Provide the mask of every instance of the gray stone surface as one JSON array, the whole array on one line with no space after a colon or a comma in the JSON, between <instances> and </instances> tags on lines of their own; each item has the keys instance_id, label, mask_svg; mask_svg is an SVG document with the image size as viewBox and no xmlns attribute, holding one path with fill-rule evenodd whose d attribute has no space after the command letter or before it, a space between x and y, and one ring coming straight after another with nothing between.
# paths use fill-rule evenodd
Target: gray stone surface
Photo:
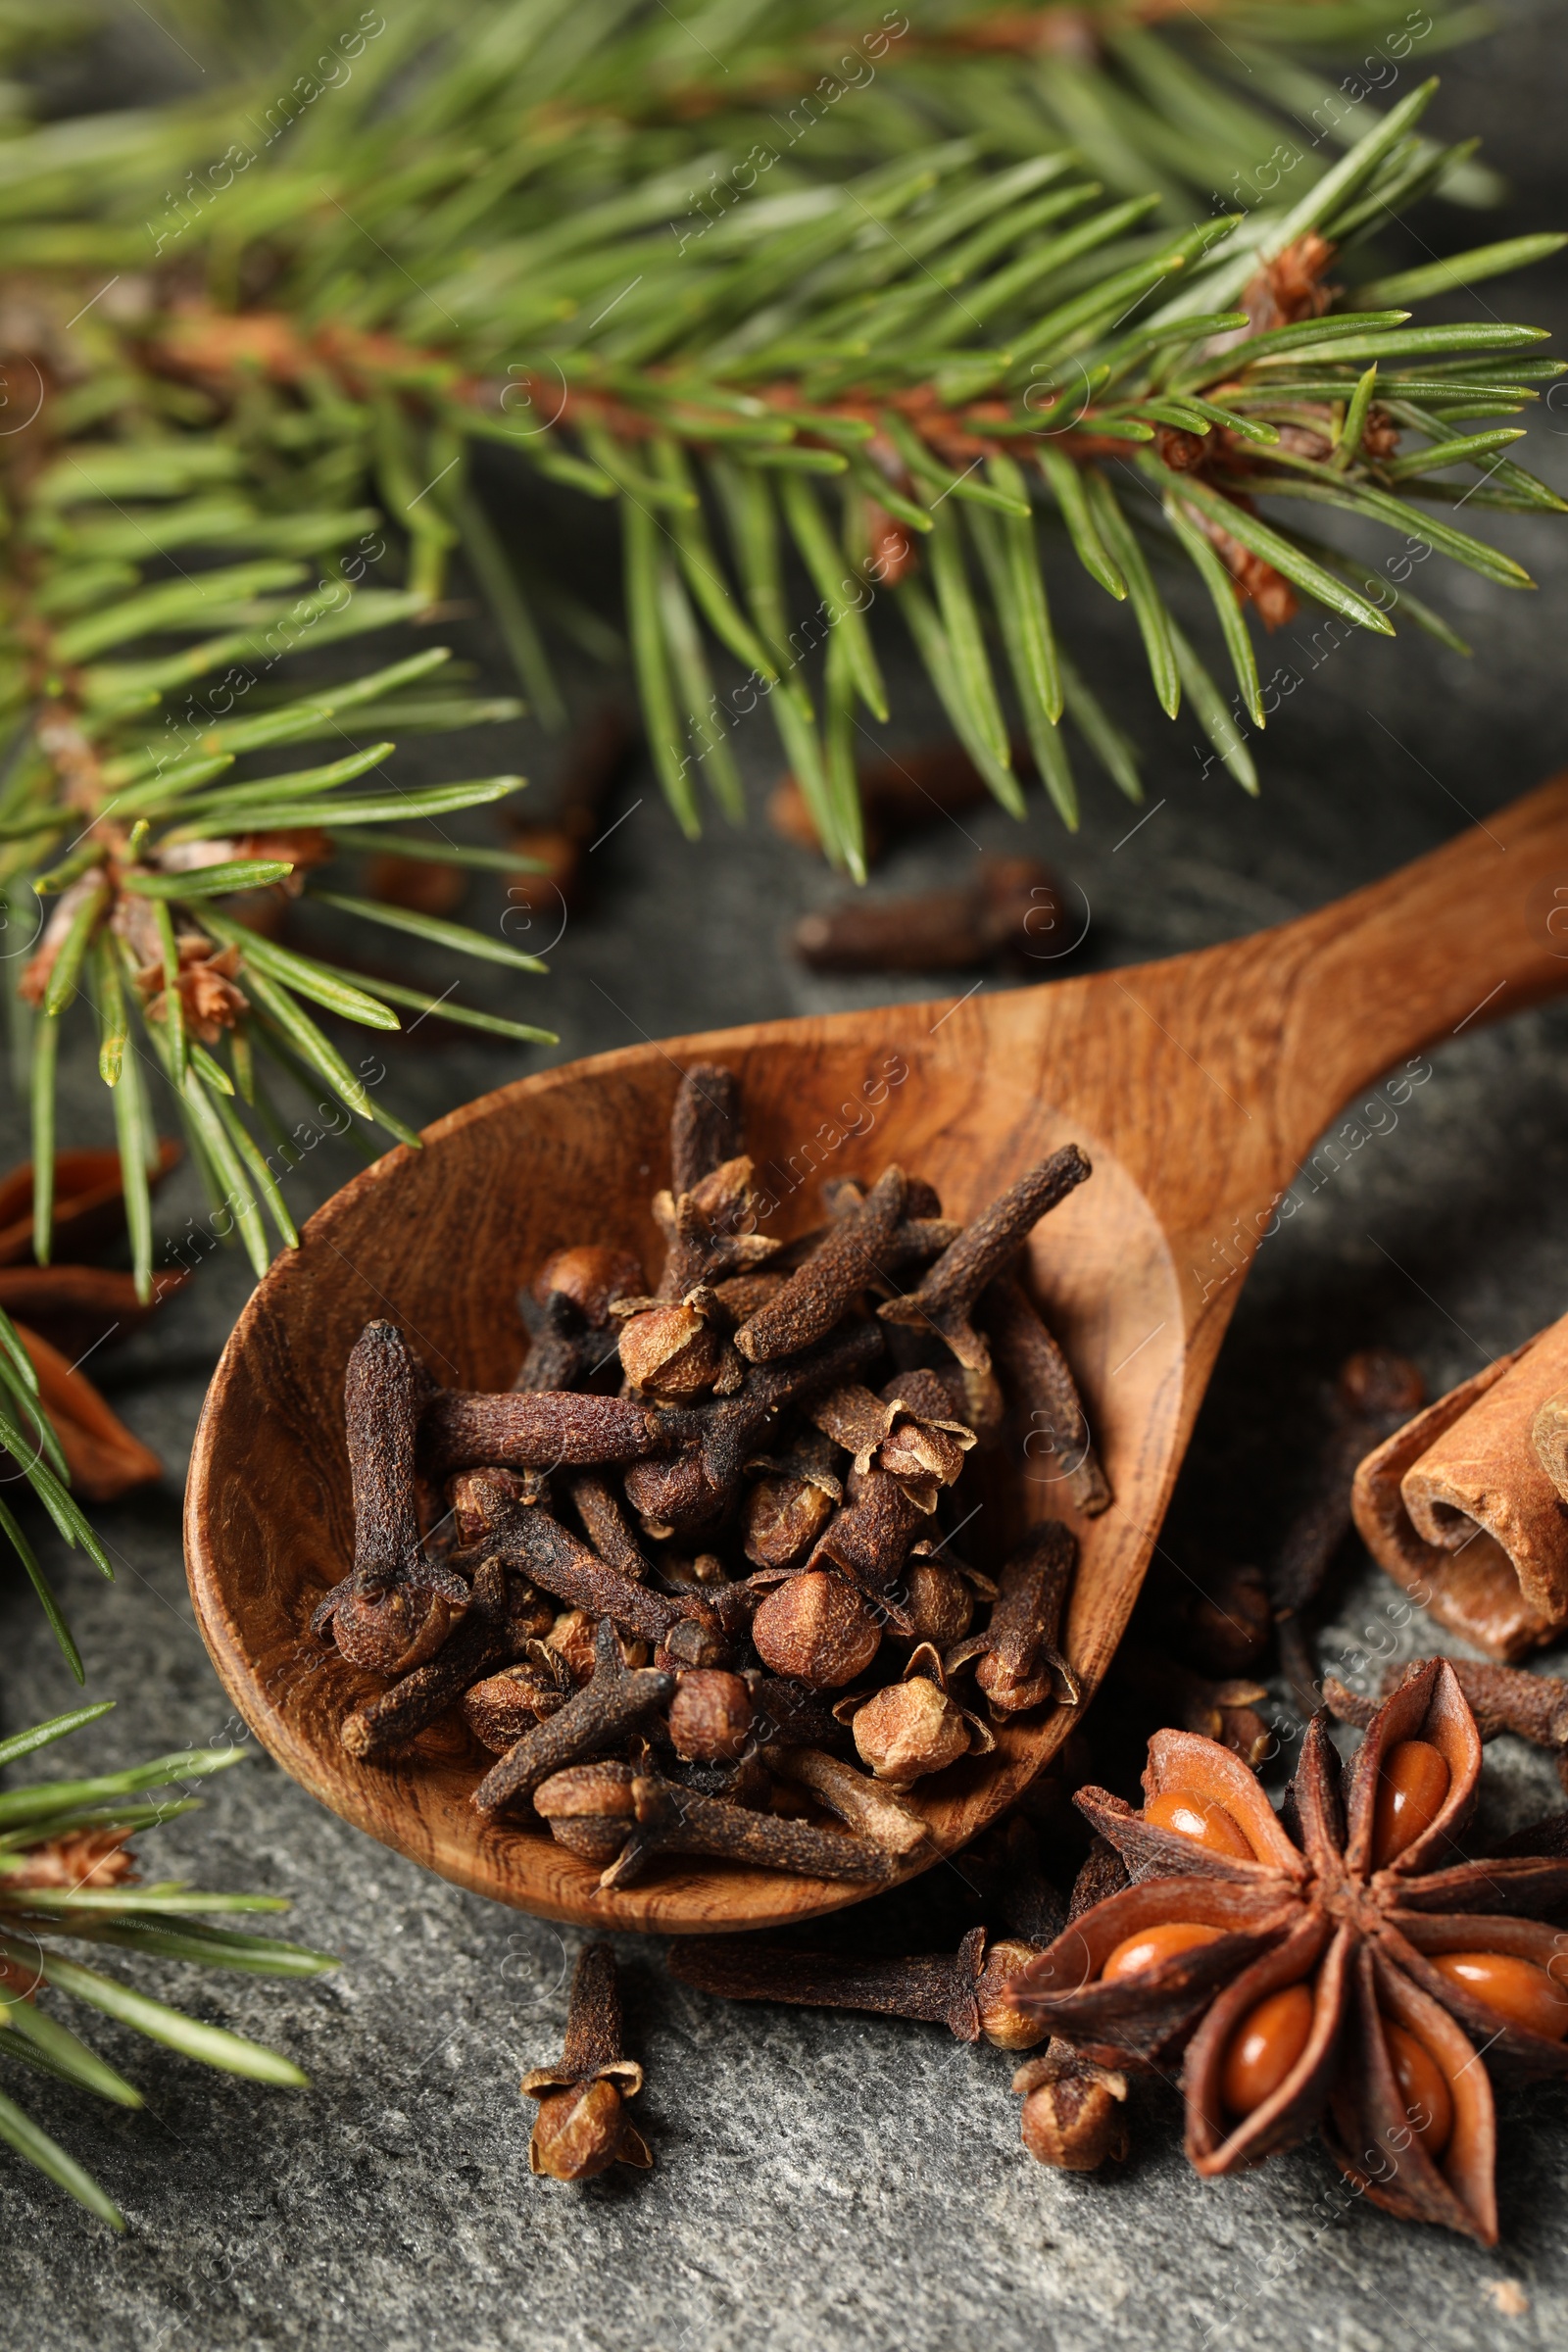
<instances>
[{"instance_id":1,"label":"gray stone surface","mask_svg":"<svg viewBox=\"0 0 1568 2352\"><path fill-rule=\"evenodd\" d=\"M729 2345L927 2347L1325 2346L1339 2352L1561 2343L1568 2319L1568 2112L1558 2091L1507 2102L1499 2176L1504 2240L1494 2255L1347 2202L1323 2154L1310 2146L1245 2180L1205 2187L1184 2165L1174 2098L1158 2083L1137 2092L1133 2163L1104 2182L1047 2174L1020 2151L1006 2059L911 2026L764 2009L726 2012L671 1984L656 1947L626 1943L631 2043L649 2067L644 2118L658 2169L574 2190L529 2180L518 2074L558 2049L575 1936L459 1893L348 1830L259 1755L213 1787L208 1808L146 1840L158 1873L291 1891L294 1934L343 1955L340 1972L303 1989L145 1968L141 1980L297 2055L314 2079L308 2093L279 2095L209 2075L104 2025L95 2037L149 2092L133 2117L27 2081L32 2112L96 2170L132 2221L122 2244L8 2157L0 2162L0 2346L232 2348L330 2342L366 2352L452 2346L710 2352ZM1146 822L1091 780L1083 834L1069 846L1037 803L1022 833L1084 889L1092 911L1085 967L1178 952L1280 919L1389 869L1537 781L1563 758L1559 674L1568 541L1559 529L1505 527L1543 591L1510 601L1450 572L1433 593L1475 638L1468 669L1417 639L1318 658L1300 623L1271 649L1300 674L1268 737L1259 804L1200 770L1187 720L1166 731L1141 692L1126 712L1152 755ZM1186 1499L1266 1542L1287 1503L1312 1388L1349 1347L1383 1338L1414 1353L1437 1390L1517 1342L1566 1302L1567 1008L1447 1043L1394 1129L1359 1151L1261 1253L1225 1348ZM490 1000L559 1026L562 1057L674 1031L887 996L803 976L779 945L786 919L837 889L761 826L683 846L641 773L610 812L641 803L595 858L597 896L555 948L548 981L497 980ZM100 1360L103 1387L169 1466L164 1486L98 1516L118 1567L113 1587L72 1560L51 1561L110 1717L60 1759L100 1768L238 1732L193 1626L179 1556L178 1485L210 1367L248 1286L243 1267L221 1252L148 1337ZM1516 184L1506 225L1541 226L1560 206L1561 10L1518 18L1452 69L1440 105L1450 127L1482 127ZM389 1086L405 1114L425 1119L547 1057L418 1039L389 1055ZM69 1704L73 1689L19 1576L0 1575L0 1700L8 1729ZM1351 1579L1325 1658L1375 1682L1377 1653L1430 1644L1427 1628L1391 1629L1392 1587L1367 1566ZM998 813L901 851L876 887L907 886L1019 836ZM1503 1825L1556 1801L1554 1775L1507 1740L1487 1766ZM946 1940L963 1890L942 1870L883 1932ZM1503 289L1509 312L1563 322L1563 272ZM326 1143L292 1185L306 1207L353 1170ZM103 1104L82 1060L71 1072L72 1133L100 1134ZM1568 416L1543 417L1535 460L1565 485ZM755 806L775 765L760 722L745 745ZM547 793L554 748L524 731L516 754ZM200 1207L182 1180L159 1205L171 1236ZM898 740L918 740L925 714L917 688L901 693ZM1084 609L1104 670L1117 618ZM1529 2310L1503 2318L1500 2281L1518 2281ZM20 1114L6 1105L7 1159L22 1155ZM496 922L502 903L474 897L471 919Z\"/></svg>"}]
</instances>

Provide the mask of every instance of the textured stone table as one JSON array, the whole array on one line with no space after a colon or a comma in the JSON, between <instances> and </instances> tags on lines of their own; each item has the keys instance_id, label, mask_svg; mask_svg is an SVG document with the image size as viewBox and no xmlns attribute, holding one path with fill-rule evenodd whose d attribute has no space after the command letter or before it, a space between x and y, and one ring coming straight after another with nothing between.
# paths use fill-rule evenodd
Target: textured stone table
<instances>
[{"instance_id":1,"label":"textured stone table","mask_svg":"<svg viewBox=\"0 0 1568 2352\"><path fill-rule=\"evenodd\" d=\"M518 2075L558 2050L575 1936L463 1895L349 1831L259 1756L212 1786L208 1808L144 1841L159 1874L292 1891L294 1933L343 1955L340 1972L303 1988L143 1968L138 1979L298 2056L313 2088L288 2096L209 2075L93 2020L96 2040L150 2092L146 2111L129 2116L27 2078L31 2111L100 2175L132 2223L123 2244L0 2153L1 2346L232 2347L330 2342L352 2352L536 2346L691 2352L721 2346L907 2348L1326 2346L1338 2351L1561 2343L1568 2321L1568 2102L1548 2090L1506 2102L1498 2187L1505 2236L1494 2254L1343 2202L1324 2154L1308 2146L1249 2179L1205 2187L1184 2166L1174 2098L1154 2084L1134 2094L1135 2159L1106 2181L1049 2175L1021 2152L1005 2057L910 2025L763 2009L726 2012L669 1983L657 1948L626 1945L630 2044L649 2068L642 2122L658 2168L576 2190L530 2180ZM1506 525L1543 593L1509 600L1451 570L1433 589L1477 646L1468 669L1420 640L1317 651L1300 622L1275 642L1301 678L1268 735L1259 804L1200 768L1191 725L1165 729L1142 691L1125 713L1152 754L1146 821L1090 778L1083 834L1068 845L1038 799L1021 833L994 812L907 847L877 875L878 889L948 877L974 850L1018 842L1057 859L1093 908L1084 967L1182 951L1287 917L1395 866L1539 780L1568 754L1559 691L1568 534ZM1226 1345L1191 1469L1188 1496L1246 1497L1263 1543L1292 1487L1292 1425L1346 1349L1377 1338L1411 1351L1439 1390L1568 1304L1568 1006L1456 1038L1390 1131L1348 1159L1262 1252ZM878 999L884 986L805 978L780 946L785 922L837 888L761 825L684 846L642 772L610 810L636 808L594 858L596 896L555 948L549 981L497 982L491 1001L560 1027L562 1058L681 1029ZM60 1769L101 1768L239 1733L194 1630L179 1555L178 1485L207 1378L248 1284L241 1264L220 1252L149 1335L101 1361L105 1390L169 1466L165 1485L98 1516L118 1568L112 1588L79 1562L50 1559L110 1719L57 1754ZM1455 67L1440 104L1449 126L1484 129L1516 184L1507 219L1480 235L1553 222L1563 194L1551 128L1563 101L1553 17L1519 22ZM19 1575L0 1576L0 1700L7 1730L70 1704L74 1690ZM540 1064L541 1055L416 1040L388 1058L399 1107L422 1119ZM1389 1648L1390 1586L1367 1567L1323 1644L1329 1665ZM1487 1770L1504 1825L1558 1801L1554 1775L1514 1741L1498 1742ZM961 1888L946 1870L903 1901L914 1936L946 1940ZM1512 313L1563 324L1565 278L1544 273L1503 296ZM103 1102L84 1063L70 1076L74 1140L103 1133ZM327 1145L291 1183L303 1209L353 1172ZM1544 417L1535 461L1568 486L1568 418ZM742 744L757 808L777 763L759 722ZM519 728L514 757L547 796L555 748ZM166 1234L200 1214L194 1189L175 1185L159 1203ZM929 708L909 690L895 741L918 740ZM1099 667L1120 622L1102 607ZM7 1102L8 1160L22 1127Z\"/></svg>"}]
</instances>

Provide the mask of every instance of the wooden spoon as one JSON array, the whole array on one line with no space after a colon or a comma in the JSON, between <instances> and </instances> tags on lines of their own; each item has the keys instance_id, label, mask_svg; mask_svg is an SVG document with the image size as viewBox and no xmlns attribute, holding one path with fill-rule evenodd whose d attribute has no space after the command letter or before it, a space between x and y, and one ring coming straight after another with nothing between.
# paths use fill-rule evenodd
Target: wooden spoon
<instances>
[{"instance_id":1,"label":"wooden spoon","mask_svg":"<svg viewBox=\"0 0 1568 2352\"><path fill-rule=\"evenodd\" d=\"M722 1865L662 1862L645 1883L596 1898L596 1871L538 1831L483 1824L468 1799L485 1759L459 1726L438 1725L401 1764L357 1765L338 1744L337 1725L373 1686L307 1634L312 1606L350 1564L352 1538L341 1388L349 1350L368 1319L394 1319L440 1381L461 1388L508 1388L526 1345L514 1298L551 1250L591 1238L627 1244L653 1268L662 1256L648 1197L666 1177L666 1122L680 1072L694 1059L719 1059L741 1076L750 1150L778 1202L766 1229L788 1235L818 1221L821 1176L872 1176L892 1158L933 1181L950 1215L969 1216L1032 1163L1070 1139L1084 1145L1095 1172L1035 1233L1032 1276L1078 1373L1116 1501L1085 1525L1066 1640L1087 1697L1100 1684L1135 1601L1240 1283L1298 1164L1341 1104L1425 1047L1568 987L1568 774L1397 874L1284 927L1175 959L1004 994L763 1024L619 1051L515 1082L434 1124L420 1152L397 1148L325 1203L256 1290L220 1362L197 1435L185 1516L190 1584L203 1632L227 1692L281 1765L345 1819L463 1886L538 1914L609 1927L688 1932L771 1925L855 1902L864 1889ZM1003 1810L1063 1741L1074 1712L1050 1711L1000 1727L996 1755L950 1769L923 1798L935 1856L954 1852ZM1068 1516L1043 1465L1020 1459L1016 1477L1028 1517Z\"/></svg>"}]
</instances>

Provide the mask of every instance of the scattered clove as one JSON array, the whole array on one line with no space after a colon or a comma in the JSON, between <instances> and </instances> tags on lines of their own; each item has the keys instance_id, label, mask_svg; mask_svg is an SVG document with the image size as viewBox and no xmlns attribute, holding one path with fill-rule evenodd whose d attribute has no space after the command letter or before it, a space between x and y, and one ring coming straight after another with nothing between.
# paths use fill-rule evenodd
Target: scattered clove
<instances>
[{"instance_id":1,"label":"scattered clove","mask_svg":"<svg viewBox=\"0 0 1568 2352\"><path fill-rule=\"evenodd\" d=\"M1125 1642L1116 1657L1114 1672L1117 1688L1136 1693L1163 1726L1175 1726L1225 1745L1254 1769L1270 1751L1272 1737L1268 1724L1256 1710L1269 1697L1265 1685L1243 1679L1211 1681L1171 1657Z\"/></svg>"},{"instance_id":2,"label":"scattered clove","mask_svg":"<svg viewBox=\"0 0 1568 2352\"><path fill-rule=\"evenodd\" d=\"M643 2088L642 2066L623 2055L621 2010L614 1958L609 1943L589 1944L579 1956L573 1975L564 2051L558 2067L532 2070L521 2082L521 2094L540 2102L528 2150L531 2173L573 2181L592 2179L616 2162L649 2169L654 2161L645 2141L625 2115L624 2102Z\"/></svg>"},{"instance_id":3,"label":"scattered clove","mask_svg":"<svg viewBox=\"0 0 1568 2352\"><path fill-rule=\"evenodd\" d=\"M1212 1558L1201 1561L1191 1573L1183 1569L1180 1589L1171 1595L1161 1616L1160 1635L1180 1649L1191 1666L1219 1678L1243 1676L1261 1665L1269 1647L1273 1619L1267 1579L1260 1568L1250 1563Z\"/></svg>"},{"instance_id":4,"label":"scattered clove","mask_svg":"<svg viewBox=\"0 0 1568 2352\"><path fill-rule=\"evenodd\" d=\"M612 708L605 710L567 739L555 793L553 821L542 825L512 825L510 842L519 857L520 870L510 882L509 896L514 905L535 911L574 909L584 897L585 861L603 828L602 815L606 800L625 772L639 741L637 731L623 711Z\"/></svg>"},{"instance_id":5,"label":"scattered clove","mask_svg":"<svg viewBox=\"0 0 1568 2352\"><path fill-rule=\"evenodd\" d=\"M1127 2098L1126 2074L1098 2064L1055 2036L1041 2055L1026 2062L1014 2075L1010 2088L1024 2099L1019 2121L1023 2145L1037 2161L1061 2171L1095 2171L1107 2159L1123 2161L1130 2142L1120 2108Z\"/></svg>"},{"instance_id":6,"label":"scattered clove","mask_svg":"<svg viewBox=\"0 0 1568 2352\"><path fill-rule=\"evenodd\" d=\"M1004 1986L1037 1955L1035 1946L1007 1939L988 1946L985 1929L970 1930L954 1955L926 1954L904 1959L882 1960L802 1950L750 1937L696 1938L676 1946L670 1961L671 1974L694 1988L729 1999L857 2009L945 2025L956 2039L971 2043L984 2036L1002 2048L1024 2048L1045 2037L1043 2032L1004 2003Z\"/></svg>"},{"instance_id":7,"label":"scattered clove","mask_svg":"<svg viewBox=\"0 0 1568 2352\"><path fill-rule=\"evenodd\" d=\"M999 1823L964 1853L963 1868L976 1884L988 1916L997 1920L1011 1937L1042 1947L1054 1941L1067 1922L1066 1906L1042 1867L1038 1838L1032 1822L1016 1812Z\"/></svg>"},{"instance_id":8,"label":"scattered clove","mask_svg":"<svg viewBox=\"0 0 1568 2352\"><path fill-rule=\"evenodd\" d=\"M1066 906L1052 869L1033 858L980 857L972 880L960 887L878 899L859 897L800 918L790 939L796 956L811 970L826 973L896 972L936 973L976 969L1002 962L1026 969L1031 961L1055 954L1066 937Z\"/></svg>"},{"instance_id":9,"label":"scattered clove","mask_svg":"<svg viewBox=\"0 0 1568 2352\"><path fill-rule=\"evenodd\" d=\"M867 859L874 862L888 842L931 825L985 801L988 787L966 753L955 742L911 748L884 759L856 763L857 785L864 816ZM820 846L808 806L794 776L788 774L773 792L768 805L769 822L785 839L810 850Z\"/></svg>"}]
</instances>

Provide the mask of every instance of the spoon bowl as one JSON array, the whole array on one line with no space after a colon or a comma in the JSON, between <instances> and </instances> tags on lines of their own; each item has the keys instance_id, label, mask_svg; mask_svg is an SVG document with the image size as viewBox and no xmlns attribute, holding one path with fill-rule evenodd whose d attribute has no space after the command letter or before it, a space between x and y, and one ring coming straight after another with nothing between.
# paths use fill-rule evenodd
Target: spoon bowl
<instances>
[{"instance_id":1,"label":"spoon bowl","mask_svg":"<svg viewBox=\"0 0 1568 2352\"><path fill-rule=\"evenodd\" d=\"M667 1178L667 1121L681 1072L697 1059L724 1062L740 1077L749 1149L770 1204L760 1230L786 1239L819 1222L822 1178L874 1176L893 1159L936 1185L948 1215L969 1218L1031 1165L1070 1140L1086 1151L1095 1173L1034 1231L1031 1283L1074 1368L1115 1500L1097 1520L1075 1518L1054 1457L1025 1435L1003 1473L986 1478L974 1556L997 1565L1029 1523L1066 1517L1081 1543L1064 1640L1084 1700L998 1725L997 1748L914 1788L930 1839L908 1875L956 1850L1007 1807L1055 1751L1102 1681L1136 1598L1222 1335L1249 1265L1302 1156L1347 1098L1435 1039L1568 987L1568 942L1551 925L1568 901L1568 777L1385 881L1281 928L1177 959L998 995L764 1024L609 1054L511 1084L431 1126L418 1152L398 1147L332 1197L259 1285L226 1347L201 1416L186 1498L186 1556L197 1616L225 1690L277 1762L342 1817L459 1885L536 1914L595 1926L684 1933L771 1926L862 1900L868 1887L668 1857L633 1886L599 1895L597 1871L538 1830L483 1820L469 1796L489 1759L454 1716L428 1729L400 1761L360 1764L338 1742L341 1720L380 1687L308 1634L312 1608L351 1564L353 1536L341 1393L347 1355L368 1320L393 1319L439 1382L456 1389L508 1389L527 1344L514 1297L553 1250L592 1238L627 1246L653 1273L663 1251L648 1200Z\"/></svg>"}]
</instances>

